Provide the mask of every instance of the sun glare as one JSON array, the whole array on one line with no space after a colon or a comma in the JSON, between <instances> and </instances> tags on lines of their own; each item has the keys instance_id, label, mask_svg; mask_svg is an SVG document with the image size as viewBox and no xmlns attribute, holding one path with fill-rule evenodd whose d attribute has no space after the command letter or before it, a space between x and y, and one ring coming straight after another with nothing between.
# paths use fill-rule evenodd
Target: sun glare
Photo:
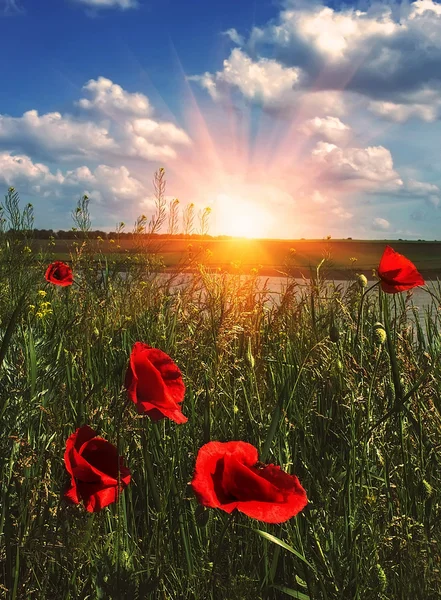
<instances>
[{"instance_id":1,"label":"sun glare","mask_svg":"<svg viewBox=\"0 0 441 600\"><path fill-rule=\"evenodd\" d=\"M257 204L250 201L246 201L239 197L235 197L224 194L217 195L216 212L216 228L219 234L227 235L235 237L254 238L260 238L265 237L268 233L269 216L266 211Z\"/></svg>"}]
</instances>

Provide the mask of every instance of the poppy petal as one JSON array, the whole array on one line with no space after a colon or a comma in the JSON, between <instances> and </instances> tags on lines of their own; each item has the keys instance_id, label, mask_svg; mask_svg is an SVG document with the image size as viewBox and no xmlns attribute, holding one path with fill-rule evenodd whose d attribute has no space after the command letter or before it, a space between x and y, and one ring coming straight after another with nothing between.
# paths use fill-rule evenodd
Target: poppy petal
<instances>
[{"instance_id":1,"label":"poppy petal","mask_svg":"<svg viewBox=\"0 0 441 600\"><path fill-rule=\"evenodd\" d=\"M209 442L200 449L197 457L194 476L191 485L199 502L203 505L221 509L229 513L236 509L253 518L270 523L281 523L293 517L307 505L307 496L297 477L284 472L277 466L271 465L261 466L257 464L258 456L257 449L250 444L242 442Z\"/></svg>"},{"instance_id":2,"label":"poppy petal","mask_svg":"<svg viewBox=\"0 0 441 600\"><path fill-rule=\"evenodd\" d=\"M135 342L130 357L129 366L126 374L125 383L129 397L136 405L139 414L148 414L154 421L167 417L178 423L185 423L188 419L184 416L178 403L184 400L185 388L180 370L170 357L159 349L153 348L141 342Z\"/></svg>"},{"instance_id":3,"label":"poppy petal","mask_svg":"<svg viewBox=\"0 0 441 600\"><path fill-rule=\"evenodd\" d=\"M257 462L258 458L257 449L250 444L241 441L224 443L213 441L202 446L199 450L196 462L195 473L191 485L199 502L204 505L215 508L232 502L234 499L225 494L222 482L223 477L224 457L227 451L238 459L245 465L251 466Z\"/></svg>"},{"instance_id":4,"label":"poppy petal","mask_svg":"<svg viewBox=\"0 0 441 600\"><path fill-rule=\"evenodd\" d=\"M411 289L426 284L422 276L411 261L404 256L393 250L390 246L386 246L378 268L378 274L380 278L382 290L388 293L397 293Z\"/></svg>"},{"instance_id":5,"label":"poppy petal","mask_svg":"<svg viewBox=\"0 0 441 600\"><path fill-rule=\"evenodd\" d=\"M71 476L71 485L64 495L69 500L77 504L83 499L86 510L90 512L95 512L115 501L118 495L118 485L121 491L130 483L131 477L130 470L123 463L123 458L118 456L116 447L106 440L96 436L95 431L88 426L83 426L75 431L66 441L66 451L64 457L66 469Z\"/></svg>"}]
</instances>

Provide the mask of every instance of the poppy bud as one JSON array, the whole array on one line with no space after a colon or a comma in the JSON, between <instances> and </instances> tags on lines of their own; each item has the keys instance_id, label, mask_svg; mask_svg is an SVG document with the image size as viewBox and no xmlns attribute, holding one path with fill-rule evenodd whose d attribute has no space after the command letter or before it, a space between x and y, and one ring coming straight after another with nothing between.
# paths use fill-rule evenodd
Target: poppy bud
<instances>
[{"instance_id":1,"label":"poppy bud","mask_svg":"<svg viewBox=\"0 0 441 600\"><path fill-rule=\"evenodd\" d=\"M344 368L343 365L342 361L339 359L338 358L335 364L336 370L339 373L343 373Z\"/></svg>"},{"instance_id":2,"label":"poppy bud","mask_svg":"<svg viewBox=\"0 0 441 600\"><path fill-rule=\"evenodd\" d=\"M252 369L254 369L255 364L255 360L251 350L251 341L252 340L248 339L247 349L245 357L246 362L248 366Z\"/></svg>"},{"instance_id":3,"label":"poppy bud","mask_svg":"<svg viewBox=\"0 0 441 600\"><path fill-rule=\"evenodd\" d=\"M380 345L384 344L386 340L386 332L383 325L380 322L376 322L373 327L374 329L374 339L377 344Z\"/></svg>"},{"instance_id":4,"label":"poppy bud","mask_svg":"<svg viewBox=\"0 0 441 600\"><path fill-rule=\"evenodd\" d=\"M367 285L368 281L365 275L361 274L359 274L357 280L358 284L361 288L365 288Z\"/></svg>"}]
</instances>

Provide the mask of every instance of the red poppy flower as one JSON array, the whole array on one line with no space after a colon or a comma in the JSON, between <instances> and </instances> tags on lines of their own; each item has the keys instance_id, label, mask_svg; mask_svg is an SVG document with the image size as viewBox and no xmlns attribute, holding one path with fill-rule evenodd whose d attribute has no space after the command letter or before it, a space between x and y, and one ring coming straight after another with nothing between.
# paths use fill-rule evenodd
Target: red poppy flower
<instances>
[{"instance_id":1,"label":"red poppy flower","mask_svg":"<svg viewBox=\"0 0 441 600\"><path fill-rule=\"evenodd\" d=\"M64 496L76 504L83 500L87 512L96 512L117 500L118 494L118 469L119 467L120 487L120 492L130 483L131 477L129 469L123 465L123 457L118 457L116 447L101 437L97 437L96 432L86 425L78 429L67 439L64 457L65 466L71 477L71 486Z\"/></svg>"},{"instance_id":2,"label":"red poppy flower","mask_svg":"<svg viewBox=\"0 0 441 600\"><path fill-rule=\"evenodd\" d=\"M256 448L248 443L237 441L223 443L214 441L206 444L200 448L196 462L195 473L191 484L198 500L202 505L220 509L230 513L236 509L250 517L269 523L282 523L294 516L307 505L307 496L297 477L284 472L278 466L258 464L258 453Z\"/></svg>"},{"instance_id":3,"label":"red poppy flower","mask_svg":"<svg viewBox=\"0 0 441 600\"><path fill-rule=\"evenodd\" d=\"M55 261L49 265L46 271L45 276L46 280L51 283L56 285L63 286L67 286L72 285L73 281L73 276L71 268L66 264L60 261Z\"/></svg>"},{"instance_id":4,"label":"red poppy flower","mask_svg":"<svg viewBox=\"0 0 441 600\"><path fill-rule=\"evenodd\" d=\"M404 256L393 250L390 246L386 246L378 268L378 274L380 278L383 291L389 293L396 293L408 290L418 286L424 285L425 281L412 262Z\"/></svg>"},{"instance_id":5,"label":"red poppy flower","mask_svg":"<svg viewBox=\"0 0 441 600\"><path fill-rule=\"evenodd\" d=\"M125 377L125 385L127 389L129 398L135 403L139 414L147 414L154 422L166 417L178 423L184 423L188 420L182 413L179 403L183 401L185 392L185 387L180 369L166 353L141 342L136 342L133 347L128 368Z\"/></svg>"}]
</instances>

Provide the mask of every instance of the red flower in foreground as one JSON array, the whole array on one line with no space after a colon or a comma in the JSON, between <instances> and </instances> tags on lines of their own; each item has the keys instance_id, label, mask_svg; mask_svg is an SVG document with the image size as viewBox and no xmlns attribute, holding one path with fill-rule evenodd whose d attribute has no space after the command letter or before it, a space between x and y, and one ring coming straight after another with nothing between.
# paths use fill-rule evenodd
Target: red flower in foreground
<instances>
[{"instance_id":1,"label":"red flower in foreground","mask_svg":"<svg viewBox=\"0 0 441 600\"><path fill-rule=\"evenodd\" d=\"M424 285L425 281L412 262L404 256L393 250L390 246L386 246L378 268L378 274L380 278L383 291L389 293L397 293L411 289L418 286Z\"/></svg>"},{"instance_id":2,"label":"red flower in foreground","mask_svg":"<svg viewBox=\"0 0 441 600\"><path fill-rule=\"evenodd\" d=\"M205 506L221 509L229 513L236 509L250 517L269 523L282 523L294 516L307 505L307 496L297 477L280 470L279 466L258 464L258 450L249 443L234 441L224 443L214 441L206 444L200 448L196 462L195 473L191 484L199 502Z\"/></svg>"},{"instance_id":3,"label":"red flower in foreground","mask_svg":"<svg viewBox=\"0 0 441 600\"><path fill-rule=\"evenodd\" d=\"M46 271L45 276L46 280L51 283L56 285L63 286L67 286L72 285L73 281L73 276L71 268L66 264L60 261L55 261L49 265Z\"/></svg>"},{"instance_id":4,"label":"red flower in foreground","mask_svg":"<svg viewBox=\"0 0 441 600\"><path fill-rule=\"evenodd\" d=\"M184 423L188 420L182 413L179 403L183 401L185 392L185 387L180 369L167 354L157 348L153 348L141 342L136 342L133 347L128 368L125 377L125 385L127 389L129 398L135 403L139 414L147 414L154 422L166 417L178 423Z\"/></svg>"},{"instance_id":5,"label":"red flower in foreground","mask_svg":"<svg viewBox=\"0 0 441 600\"><path fill-rule=\"evenodd\" d=\"M118 466L120 479L120 492L130 483L131 477L129 469L123 465L123 457L118 457L116 447L104 439L96 436L96 432L86 425L78 429L67 439L64 457L65 466L71 477L71 486L64 496L76 504L83 500L86 510L90 512L96 512L117 500L118 494Z\"/></svg>"}]
</instances>

